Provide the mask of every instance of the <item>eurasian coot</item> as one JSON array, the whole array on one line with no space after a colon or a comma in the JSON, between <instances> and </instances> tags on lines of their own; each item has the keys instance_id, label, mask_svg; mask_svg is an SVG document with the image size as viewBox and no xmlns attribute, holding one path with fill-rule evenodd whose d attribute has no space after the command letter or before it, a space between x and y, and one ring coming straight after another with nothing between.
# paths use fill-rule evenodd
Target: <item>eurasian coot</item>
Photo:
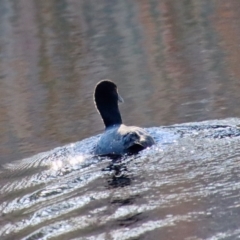
<instances>
[{"instance_id":1,"label":"eurasian coot","mask_svg":"<svg viewBox=\"0 0 240 240\"><path fill-rule=\"evenodd\" d=\"M115 155L132 154L137 153L142 150L153 145L155 143L153 138L143 129L139 127L133 126L127 126L122 124L122 120L120 112L118 106L118 102L123 102L123 100L118 93L116 84L109 80L101 80L96 86L94 96L95 103L98 110L102 118L106 128L105 131L100 138L95 149L95 154L100 155Z\"/></svg>"}]
</instances>

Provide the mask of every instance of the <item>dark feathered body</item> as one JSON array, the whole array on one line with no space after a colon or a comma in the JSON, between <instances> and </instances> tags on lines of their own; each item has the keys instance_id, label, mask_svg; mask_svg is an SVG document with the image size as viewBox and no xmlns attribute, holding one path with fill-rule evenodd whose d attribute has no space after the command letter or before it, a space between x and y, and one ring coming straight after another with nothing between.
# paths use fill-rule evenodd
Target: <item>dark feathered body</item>
<instances>
[{"instance_id":1,"label":"dark feathered body","mask_svg":"<svg viewBox=\"0 0 240 240\"><path fill-rule=\"evenodd\" d=\"M118 106L118 101L122 99L118 93L116 84L109 80L103 80L96 85L94 96L96 106L102 118L106 128L99 141L94 152L98 155L121 155L131 153L136 153L145 148L152 146L154 142L153 138L149 135L141 128L133 126L127 126L123 124Z\"/></svg>"}]
</instances>

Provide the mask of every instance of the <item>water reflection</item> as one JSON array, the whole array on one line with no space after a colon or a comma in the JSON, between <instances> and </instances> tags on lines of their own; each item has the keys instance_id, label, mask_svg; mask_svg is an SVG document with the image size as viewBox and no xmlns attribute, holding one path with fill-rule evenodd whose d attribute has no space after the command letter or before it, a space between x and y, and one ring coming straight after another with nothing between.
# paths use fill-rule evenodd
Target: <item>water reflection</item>
<instances>
[{"instance_id":1,"label":"water reflection","mask_svg":"<svg viewBox=\"0 0 240 240\"><path fill-rule=\"evenodd\" d=\"M161 128L151 128L146 130L156 139L156 145L139 153L120 160L113 160L107 157L97 158L91 154L99 136L92 137L76 143L54 149L48 152L5 165L0 174L0 233L1 239L52 239L56 238L67 239L158 239L158 235L163 239L168 239L175 235L181 239L221 239L221 236L233 238L239 234L236 224L239 220L239 158L240 154L239 143L239 119L226 119L226 120L170 126Z\"/></svg>"},{"instance_id":2,"label":"water reflection","mask_svg":"<svg viewBox=\"0 0 240 240\"><path fill-rule=\"evenodd\" d=\"M125 163L110 163L109 159L97 159L90 154L99 136L76 142L87 137L94 136L103 130L103 125L91 99L95 84L101 79L109 78L116 82L125 100L121 110L126 125L153 126L230 117L240 115L239 76L239 2L204 0L200 1L156 0L125 1L87 0L50 0L46 1L28 0L1 0L0 5L0 149L1 156L0 183L0 239L41 239L45 238L66 239L159 239L170 239L174 236L184 239L233 239L239 236L239 185L239 129L232 125L240 123L228 119L208 128L198 124L149 130L160 144ZM29 158L23 158L71 142L77 143ZM4 162L9 164L3 168ZM24 159L18 162L12 160Z\"/></svg>"},{"instance_id":3,"label":"water reflection","mask_svg":"<svg viewBox=\"0 0 240 240\"><path fill-rule=\"evenodd\" d=\"M126 163L120 159L119 158L119 162L115 162L117 161L112 162L105 168L102 170L110 174L110 177L108 177L107 181L110 188L114 188L123 187L127 186L131 184L131 177L128 171Z\"/></svg>"},{"instance_id":4,"label":"water reflection","mask_svg":"<svg viewBox=\"0 0 240 240\"><path fill-rule=\"evenodd\" d=\"M237 2L226 3L211 1L164 1L149 0L128 2L115 0L110 2L103 0L97 2L69 0L39 2L34 0L5 0L0 2L0 76L1 80L0 87L0 141L1 163L31 155L70 142L74 142L102 131L103 125L92 101L92 93L95 85L100 79L109 78L115 80L127 103L121 106L124 120L129 125L151 126L209 119L222 118L239 115L239 105L238 56L238 46L239 32L236 24L239 19Z\"/></svg>"}]
</instances>

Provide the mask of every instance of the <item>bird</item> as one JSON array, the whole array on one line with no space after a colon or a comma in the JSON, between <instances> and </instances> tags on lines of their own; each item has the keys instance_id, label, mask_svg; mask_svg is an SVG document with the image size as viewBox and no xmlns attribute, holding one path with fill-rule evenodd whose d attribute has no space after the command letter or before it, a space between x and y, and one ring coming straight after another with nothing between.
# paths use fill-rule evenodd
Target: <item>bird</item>
<instances>
[{"instance_id":1,"label":"bird","mask_svg":"<svg viewBox=\"0 0 240 240\"><path fill-rule=\"evenodd\" d=\"M102 80L96 84L94 93L94 97L95 105L97 109L101 116L105 126L105 130L98 141L95 147L94 151L96 155L101 156L119 156L135 154L144 149L150 147L155 144L154 139L142 128L134 126L127 126L122 123L122 118L119 110L118 103L120 102L124 102L122 97L118 93L117 85L113 81L106 79L107 80Z\"/></svg>"}]
</instances>

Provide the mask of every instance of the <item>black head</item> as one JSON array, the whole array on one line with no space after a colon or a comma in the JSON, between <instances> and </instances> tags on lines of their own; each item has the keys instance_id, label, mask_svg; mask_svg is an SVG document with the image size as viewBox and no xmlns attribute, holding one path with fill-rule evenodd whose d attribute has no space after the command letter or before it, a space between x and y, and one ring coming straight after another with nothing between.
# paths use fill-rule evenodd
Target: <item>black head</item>
<instances>
[{"instance_id":1,"label":"black head","mask_svg":"<svg viewBox=\"0 0 240 240\"><path fill-rule=\"evenodd\" d=\"M122 121L118 106L118 101L122 102L123 101L119 94L118 95L117 87L115 83L109 80L102 80L97 84L95 89L94 98L96 105L97 108L101 115L103 120L106 127L109 127L113 125L120 124L122 123Z\"/></svg>"}]
</instances>

